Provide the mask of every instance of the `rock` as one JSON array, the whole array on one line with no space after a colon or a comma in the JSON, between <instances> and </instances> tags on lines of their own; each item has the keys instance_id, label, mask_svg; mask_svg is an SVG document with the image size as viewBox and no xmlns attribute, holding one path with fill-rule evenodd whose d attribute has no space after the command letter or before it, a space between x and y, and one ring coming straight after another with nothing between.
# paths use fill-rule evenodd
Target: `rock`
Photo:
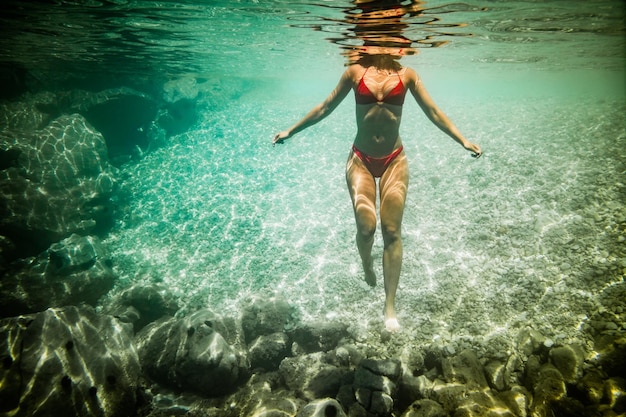
<instances>
[{"instance_id":1,"label":"rock","mask_svg":"<svg viewBox=\"0 0 626 417\"><path fill-rule=\"evenodd\" d=\"M372 391L370 403L368 411L372 413L379 416L386 416L391 415L393 410L394 402L392 397L388 394L384 392L378 391Z\"/></svg>"},{"instance_id":2,"label":"rock","mask_svg":"<svg viewBox=\"0 0 626 417\"><path fill-rule=\"evenodd\" d=\"M354 389L354 393L355 399L365 410L369 411L371 403L372 396L372 392L370 389L362 387L358 387Z\"/></svg>"},{"instance_id":3,"label":"rock","mask_svg":"<svg viewBox=\"0 0 626 417\"><path fill-rule=\"evenodd\" d=\"M402 369L399 361L395 360L385 360L363 359L360 363L354 374L353 388L356 401L369 413L382 416L390 414L394 406L394 402L393 398L397 392L397 386L396 384L399 380Z\"/></svg>"},{"instance_id":4,"label":"rock","mask_svg":"<svg viewBox=\"0 0 626 417\"><path fill-rule=\"evenodd\" d=\"M302 324L297 327L290 333L293 339L302 349L306 353L310 353L318 351L322 351L326 352L335 348L343 338L350 336L347 331L348 325L344 323L336 322L314 322L312 323Z\"/></svg>"},{"instance_id":5,"label":"rock","mask_svg":"<svg viewBox=\"0 0 626 417\"><path fill-rule=\"evenodd\" d=\"M288 356L290 352L290 347L288 335L279 332L269 335L263 335L258 337L250 346L248 352L248 356L252 369L261 368L267 371L277 370L282 360Z\"/></svg>"},{"instance_id":6,"label":"rock","mask_svg":"<svg viewBox=\"0 0 626 417\"><path fill-rule=\"evenodd\" d=\"M530 403L530 395L528 391L523 387L519 386L514 386L509 390L499 394L499 397L514 414L515 416L522 417L526 417L528 414L527 410L529 409Z\"/></svg>"},{"instance_id":7,"label":"rock","mask_svg":"<svg viewBox=\"0 0 626 417\"><path fill-rule=\"evenodd\" d=\"M352 405L356 401L352 385L350 384L345 384L340 386L339 390L336 396L337 401L341 404L344 410L349 410Z\"/></svg>"},{"instance_id":8,"label":"rock","mask_svg":"<svg viewBox=\"0 0 626 417\"><path fill-rule=\"evenodd\" d=\"M500 391L504 391L510 388L510 387L515 381L514 373L516 373L521 362L516 354L512 354L504 363L498 360L494 360L487 363L484 368L485 372L485 376L490 387Z\"/></svg>"},{"instance_id":9,"label":"rock","mask_svg":"<svg viewBox=\"0 0 626 417\"><path fill-rule=\"evenodd\" d=\"M0 103L0 130L11 131L31 131L44 128L54 117L58 117L58 110L59 104L58 99L55 94L48 92L41 92L36 94L28 94L23 96L21 100L4 102Z\"/></svg>"},{"instance_id":10,"label":"rock","mask_svg":"<svg viewBox=\"0 0 626 417\"><path fill-rule=\"evenodd\" d=\"M99 298L108 292L112 287L116 278L111 268L112 264L108 252L97 237L91 236L84 237L74 234L62 241L54 244L47 250L16 271L10 271L0 282L0 300L2 304L2 315L8 317L40 311L50 308L85 303L95 306Z\"/></svg>"},{"instance_id":11,"label":"rock","mask_svg":"<svg viewBox=\"0 0 626 417\"><path fill-rule=\"evenodd\" d=\"M426 369L425 368L425 360L423 355L420 351L411 349L403 360L403 364L414 374L419 373L419 374L423 373Z\"/></svg>"},{"instance_id":12,"label":"rock","mask_svg":"<svg viewBox=\"0 0 626 417\"><path fill-rule=\"evenodd\" d=\"M423 363L424 367L428 372L439 373L441 370L442 364L443 354L440 349L436 347L432 347L425 351L423 358Z\"/></svg>"},{"instance_id":13,"label":"rock","mask_svg":"<svg viewBox=\"0 0 626 417\"><path fill-rule=\"evenodd\" d=\"M502 391L505 389L507 379L505 375L505 364L497 360L488 362L484 369L487 381L490 387L497 390Z\"/></svg>"},{"instance_id":14,"label":"rock","mask_svg":"<svg viewBox=\"0 0 626 417\"><path fill-rule=\"evenodd\" d=\"M138 333L136 338L139 355L142 366L147 375L155 381L173 389L197 393L212 398L230 392L247 372L245 358L235 347L231 346L217 330L214 313L202 310L184 319L165 319L149 324Z\"/></svg>"},{"instance_id":15,"label":"rock","mask_svg":"<svg viewBox=\"0 0 626 417\"><path fill-rule=\"evenodd\" d=\"M448 415L440 404L435 401L427 399L423 399L415 401L409 407L402 415L402 417L448 417Z\"/></svg>"},{"instance_id":16,"label":"rock","mask_svg":"<svg viewBox=\"0 0 626 417\"><path fill-rule=\"evenodd\" d=\"M487 390L482 391L474 391L465 399L461 401L457 409L453 412L453 417L484 417L488 416L509 417L517 417L512 411L508 410L505 404L496 396L491 392Z\"/></svg>"},{"instance_id":17,"label":"rock","mask_svg":"<svg viewBox=\"0 0 626 417\"><path fill-rule=\"evenodd\" d=\"M296 327L297 321L297 311L284 300L277 298L264 299L258 298L243 307L241 322L246 343L250 343L260 336L265 335L292 330Z\"/></svg>"},{"instance_id":18,"label":"rock","mask_svg":"<svg viewBox=\"0 0 626 417\"><path fill-rule=\"evenodd\" d=\"M299 411L296 417L346 417L346 415L340 404L335 399L329 398L325 398L310 402Z\"/></svg>"},{"instance_id":19,"label":"rock","mask_svg":"<svg viewBox=\"0 0 626 417\"><path fill-rule=\"evenodd\" d=\"M224 102L228 101L230 93L226 95L223 87L227 85L215 80L210 81L208 80L201 81L192 77L182 77L184 78L174 79L164 84L163 89L163 99L166 103L166 112L162 112L159 116L157 123L167 131L168 135L174 135L182 132L188 129L199 119L200 113L207 108L212 110L223 105ZM228 85L227 88L232 88L232 85Z\"/></svg>"},{"instance_id":20,"label":"rock","mask_svg":"<svg viewBox=\"0 0 626 417\"><path fill-rule=\"evenodd\" d=\"M196 79L197 78L187 76L182 78L168 81L163 86L163 98L166 103L174 103L181 100L195 100L198 96L200 92L200 87Z\"/></svg>"},{"instance_id":21,"label":"rock","mask_svg":"<svg viewBox=\"0 0 626 417\"><path fill-rule=\"evenodd\" d=\"M604 397L606 402L610 405L612 410L619 415L626 413L626 378L622 377L611 377L605 381L604 388Z\"/></svg>"},{"instance_id":22,"label":"rock","mask_svg":"<svg viewBox=\"0 0 626 417\"><path fill-rule=\"evenodd\" d=\"M279 371L289 389L294 391L304 398L310 401L316 399L327 397L335 397L339 389L344 383L349 374L348 370L326 363L321 352L307 354L296 357L284 359L280 364Z\"/></svg>"},{"instance_id":23,"label":"rock","mask_svg":"<svg viewBox=\"0 0 626 417\"><path fill-rule=\"evenodd\" d=\"M599 413L594 413L591 409L587 409L581 402L573 398L567 397L563 397L562 399L552 402L550 408L553 416L562 416L566 417L581 416L586 416L595 414L599 416Z\"/></svg>"},{"instance_id":24,"label":"rock","mask_svg":"<svg viewBox=\"0 0 626 417\"><path fill-rule=\"evenodd\" d=\"M118 317L121 321L133 324L134 330L136 333L148 324L165 316L173 316L179 308L176 302L166 289L154 284L145 285L143 284L136 284L121 292L105 309L105 313Z\"/></svg>"},{"instance_id":25,"label":"rock","mask_svg":"<svg viewBox=\"0 0 626 417\"><path fill-rule=\"evenodd\" d=\"M433 384L425 375L420 375L416 377L407 372L403 374L399 382L398 397L398 405L400 409L408 408L412 404L421 399L430 398L432 394Z\"/></svg>"},{"instance_id":26,"label":"rock","mask_svg":"<svg viewBox=\"0 0 626 417\"><path fill-rule=\"evenodd\" d=\"M517 347L524 355L528 356L534 354L539 354L543 352L546 347L546 343L550 344L547 338L539 332L535 330L530 328L526 328L519 332L517 339Z\"/></svg>"},{"instance_id":27,"label":"rock","mask_svg":"<svg viewBox=\"0 0 626 417\"><path fill-rule=\"evenodd\" d=\"M113 207L110 199L115 188L115 169L109 165L105 140L83 117L77 114L60 116L43 129L30 132L10 131L0 132L0 152L6 159L0 169L0 228L16 247L15 256L22 258L35 255L50 245L75 233L81 235L96 234L106 231L112 223Z\"/></svg>"},{"instance_id":28,"label":"rock","mask_svg":"<svg viewBox=\"0 0 626 417\"><path fill-rule=\"evenodd\" d=\"M16 416L54 416L60 412L65 416L84 416L123 417L135 414L137 403L136 395L140 372L138 357L132 341L132 330L112 317L96 314L93 309L86 307L67 307L60 309L49 309L41 313L0 320L0 354L4 366L0 368L0 413Z\"/></svg>"},{"instance_id":29,"label":"rock","mask_svg":"<svg viewBox=\"0 0 626 417\"><path fill-rule=\"evenodd\" d=\"M596 349L594 349L600 353L598 363L607 374L609 377L613 376L620 377L626 374L626 338L623 334L621 337L617 336L606 335L599 338L596 342Z\"/></svg>"},{"instance_id":30,"label":"rock","mask_svg":"<svg viewBox=\"0 0 626 417\"><path fill-rule=\"evenodd\" d=\"M341 346L330 352L326 357L328 358L328 362L336 366L350 368L354 369L363 359L363 355L356 346L347 344Z\"/></svg>"},{"instance_id":31,"label":"rock","mask_svg":"<svg viewBox=\"0 0 626 417\"><path fill-rule=\"evenodd\" d=\"M354 377L354 386L357 388L366 388L373 391L380 391L386 394L395 394L396 390L396 386L388 377L374 373L361 365L356 371Z\"/></svg>"},{"instance_id":32,"label":"rock","mask_svg":"<svg viewBox=\"0 0 626 417\"><path fill-rule=\"evenodd\" d=\"M447 382L454 383L459 383L465 385L470 389L480 389L488 387L484 374L483 368L475 354L469 350L465 350L458 355L450 358L444 358L442 361L442 368L444 377Z\"/></svg>"},{"instance_id":33,"label":"rock","mask_svg":"<svg viewBox=\"0 0 626 417\"><path fill-rule=\"evenodd\" d=\"M375 374L387 377L392 381L397 381L402 373L402 370L400 361L393 359L380 360L368 359L364 359L360 362L360 366L364 368L369 370Z\"/></svg>"},{"instance_id":34,"label":"rock","mask_svg":"<svg viewBox=\"0 0 626 417\"><path fill-rule=\"evenodd\" d=\"M554 401L561 400L566 394L566 388L564 379L560 372L552 365L548 363L541 366L536 374L531 377L533 398L531 409L531 415L548 416L551 405Z\"/></svg>"},{"instance_id":35,"label":"rock","mask_svg":"<svg viewBox=\"0 0 626 417\"><path fill-rule=\"evenodd\" d=\"M557 347L550 350L550 359L553 364L559 371L563 377L566 383L574 383L580 379L583 375L584 351L580 345L566 345L568 346Z\"/></svg>"},{"instance_id":36,"label":"rock","mask_svg":"<svg viewBox=\"0 0 626 417\"><path fill-rule=\"evenodd\" d=\"M527 359L524 370L524 384L526 388L532 392L534 385L539 374L539 371L542 365L539 357L532 355Z\"/></svg>"},{"instance_id":37,"label":"rock","mask_svg":"<svg viewBox=\"0 0 626 417\"><path fill-rule=\"evenodd\" d=\"M355 401L350 407L348 411L348 417L371 417L371 415L367 411L360 403L356 402Z\"/></svg>"},{"instance_id":38,"label":"rock","mask_svg":"<svg viewBox=\"0 0 626 417\"><path fill-rule=\"evenodd\" d=\"M591 370L586 372L582 379L576 383L576 387L586 402L592 404L600 404L604 394L604 376L598 370Z\"/></svg>"},{"instance_id":39,"label":"rock","mask_svg":"<svg viewBox=\"0 0 626 417\"><path fill-rule=\"evenodd\" d=\"M470 391L466 385L455 383L446 383L439 380L434 380L432 388L432 392L429 399L431 399L441 404L446 411L451 411L456 409L464 397L465 399Z\"/></svg>"}]
</instances>

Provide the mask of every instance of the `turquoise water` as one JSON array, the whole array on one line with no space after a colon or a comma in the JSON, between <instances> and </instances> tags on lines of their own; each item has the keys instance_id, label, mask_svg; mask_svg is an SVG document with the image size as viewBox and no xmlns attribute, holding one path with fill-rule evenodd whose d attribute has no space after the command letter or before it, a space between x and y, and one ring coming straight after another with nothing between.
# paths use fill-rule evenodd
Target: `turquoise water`
<instances>
[{"instance_id":1,"label":"turquoise water","mask_svg":"<svg viewBox=\"0 0 626 417\"><path fill-rule=\"evenodd\" d=\"M617 300L612 294L622 290L626 263L625 161L626 137L624 74L624 7L621 1L587 1L427 2L439 25L428 25L416 18L404 34L413 39L433 39L447 43L441 47L419 46L419 54L403 58L403 64L417 69L432 97L469 139L482 145L485 155L476 161L429 122L414 102L406 102L401 133L410 163L410 187L403 225L404 261L397 299L398 318L416 344L438 341L458 345L478 343L505 352L521 329L530 325L559 343L578 338L589 318ZM305 319L332 318L350 323L355 333L366 337L382 325L383 282L373 290L364 282L354 241L355 227L343 170L355 129L353 100L349 96L332 115L283 146L271 147L272 135L294 123L331 91L344 67L341 45L326 39L347 36L348 26L341 22L347 2L201 2L114 2L82 4L83 15L63 16L63 35L74 40L68 45L62 37L37 54L14 50L26 63L42 59L43 71L75 59L78 71L118 61L120 73L187 82L207 96L201 119L191 131L172 138L168 145L120 168L119 220L104 242L112 251L115 271L120 277L116 292L136 282L160 282L180 300L182 316L202 306L237 316L242 299L279 295L298 305ZM109 10L108 18L94 20L94 29L86 39L71 35L102 6ZM374 248L375 263L381 264L382 240L378 232ZM58 55L58 47L74 53ZM54 15L40 17L56 23Z\"/></svg>"}]
</instances>

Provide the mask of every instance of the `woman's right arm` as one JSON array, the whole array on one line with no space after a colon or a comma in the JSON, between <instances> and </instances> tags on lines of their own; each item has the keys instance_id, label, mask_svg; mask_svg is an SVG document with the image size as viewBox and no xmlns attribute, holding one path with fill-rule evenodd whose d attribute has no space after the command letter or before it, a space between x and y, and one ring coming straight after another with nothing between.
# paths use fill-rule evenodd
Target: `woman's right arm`
<instances>
[{"instance_id":1,"label":"woman's right arm","mask_svg":"<svg viewBox=\"0 0 626 417\"><path fill-rule=\"evenodd\" d=\"M290 128L276 134L273 139L273 145L277 143L282 144L285 140L290 138L297 133L317 123L333 112L336 107L340 104L352 88L352 72L350 67L343 74L334 90L331 93L324 101L316 106L304 117Z\"/></svg>"}]
</instances>

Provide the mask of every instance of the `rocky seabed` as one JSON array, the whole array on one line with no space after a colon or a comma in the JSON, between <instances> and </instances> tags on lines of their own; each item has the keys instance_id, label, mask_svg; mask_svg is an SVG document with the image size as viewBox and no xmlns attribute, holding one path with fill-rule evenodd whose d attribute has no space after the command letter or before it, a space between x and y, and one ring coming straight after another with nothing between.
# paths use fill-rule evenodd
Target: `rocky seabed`
<instances>
[{"instance_id":1,"label":"rocky seabed","mask_svg":"<svg viewBox=\"0 0 626 417\"><path fill-rule=\"evenodd\" d=\"M497 358L479 355L472 348L457 352L448 345L412 346L410 334L388 334L383 331L364 340L350 331L348 324L330 321L303 323L297 308L278 298L249 299L241 308L241 317L227 318L203 309L181 319L170 316L178 309L164 288L138 285L119 293L109 306L98 312L88 306L53 308L44 311L0 320L0 356L2 360L0 392L0 416L54 416L62 409L65 416L373 416L619 416L626 414L626 340L622 324L598 323L591 329L593 346L584 342L558 345L532 328L523 328L510 352Z\"/></svg>"}]
</instances>

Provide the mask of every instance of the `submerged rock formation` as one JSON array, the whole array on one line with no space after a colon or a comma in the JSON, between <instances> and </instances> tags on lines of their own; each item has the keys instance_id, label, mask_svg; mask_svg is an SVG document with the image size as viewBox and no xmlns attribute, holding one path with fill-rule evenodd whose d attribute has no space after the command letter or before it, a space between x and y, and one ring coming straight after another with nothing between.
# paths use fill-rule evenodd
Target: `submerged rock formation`
<instances>
[{"instance_id":1,"label":"submerged rock formation","mask_svg":"<svg viewBox=\"0 0 626 417\"><path fill-rule=\"evenodd\" d=\"M625 411L626 385L623 378L604 366L616 364L618 368L626 347L623 336L602 334L596 341L593 353L582 343L556 344L536 330L529 328L521 330L512 352L499 352L496 358L469 348L458 352L450 345L433 344L422 349L410 348L410 335L398 335L396 340L385 337L363 343L345 327L342 332L333 331L333 347L319 342L326 339L315 339L329 330L343 328L332 323L303 323L293 319L296 313L282 300L257 301L244 306L243 325L249 359L258 354L259 344L263 344L265 357L273 357L271 366L253 367L250 378L233 389L234 393L211 399L196 400L187 396L186 410L192 415L225 417L233 414L262 416L341 415L370 417L381 416L425 417L531 416L540 417L594 415L612 417ZM400 355L394 350L400 343L409 343ZM285 351L286 340L292 340L290 353ZM159 407L155 404L151 416L159 416ZM181 400L173 394L169 403L174 404ZM277 372L273 367L283 355Z\"/></svg>"},{"instance_id":2,"label":"submerged rock formation","mask_svg":"<svg viewBox=\"0 0 626 417\"><path fill-rule=\"evenodd\" d=\"M137 334L137 346L142 366L147 376L171 389L192 392L211 397L223 395L234 389L247 372L246 358L236 347L228 343L219 331L220 325L215 315L208 311L199 311L184 319L165 319L149 324Z\"/></svg>"},{"instance_id":3,"label":"submerged rock formation","mask_svg":"<svg viewBox=\"0 0 626 417\"><path fill-rule=\"evenodd\" d=\"M184 318L163 318L145 325L132 340L132 326L86 307L69 307L0 321L0 355L1 359L0 412L16 415L50 415L47 410L62 407L66 416L98 415L103 416L134 415L156 417L174 415L225 417L234 415L275 416L427 417L530 416L538 417L613 416L626 412L626 381L621 373L626 351L622 320L618 320L618 331L605 330L592 334L593 344L578 342L557 345L533 328L522 329L512 352L498 354L496 358L473 349L456 350L439 342L423 348L411 347L409 334L363 340L346 328L341 332L333 331L333 349L323 343L305 343L312 352L306 352L294 338L296 328L305 329L306 339L344 326L326 323L296 321L297 311L282 299L247 302L240 320L220 316L208 310L200 310ZM156 306L168 295L151 286L131 288L117 300L128 307L156 296ZM141 365L146 385L137 391ZM248 367L248 359L254 358L265 366ZM266 326L250 326L257 319Z\"/></svg>"},{"instance_id":4,"label":"submerged rock formation","mask_svg":"<svg viewBox=\"0 0 626 417\"><path fill-rule=\"evenodd\" d=\"M84 235L97 233L109 227L112 221L112 208L110 200L115 187L115 171L108 163L107 147L104 138L79 114L61 115L39 130L39 121L34 120L30 130L4 130L0 131L0 230L15 246L15 257L33 256L51 244L76 233ZM30 122L15 122L20 126Z\"/></svg>"},{"instance_id":5,"label":"submerged rock formation","mask_svg":"<svg viewBox=\"0 0 626 417\"><path fill-rule=\"evenodd\" d=\"M139 362L132 340L132 331L112 317L96 314L93 309L85 307L69 307L60 309L51 309L35 314L0 320L0 355L3 365L0 370L0 414L16 416L51 416L55 415L76 416L124 417L135 414L140 372Z\"/></svg>"},{"instance_id":6,"label":"submerged rock formation","mask_svg":"<svg viewBox=\"0 0 626 417\"><path fill-rule=\"evenodd\" d=\"M38 256L14 265L0 281L0 302L2 306L1 317L15 316L44 310L50 307L60 307L85 303L95 306L100 298L112 288L116 277L112 269L112 264L107 250L101 243L100 239L94 236L81 236L74 234L69 237L52 245Z\"/></svg>"}]
</instances>

